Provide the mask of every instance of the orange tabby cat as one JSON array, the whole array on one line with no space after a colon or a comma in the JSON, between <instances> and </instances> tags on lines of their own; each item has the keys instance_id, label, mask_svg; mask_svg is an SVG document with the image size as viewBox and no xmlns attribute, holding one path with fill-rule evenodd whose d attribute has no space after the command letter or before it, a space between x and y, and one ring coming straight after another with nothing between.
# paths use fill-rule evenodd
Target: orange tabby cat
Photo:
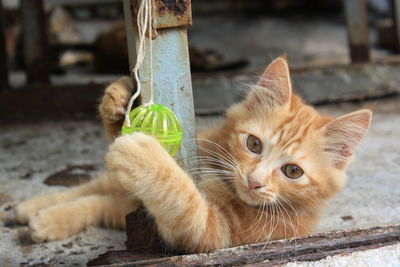
<instances>
[{"instance_id":1,"label":"orange tabby cat","mask_svg":"<svg viewBox=\"0 0 400 267\"><path fill-rule=\"evenodd\" d=\"M287 61L282 57L272 62L244 101L231 107L227 112L226 119L219 126L200 135L199 141L200 159L202 163L202 178L196 184L154 138L140 133L118 137L109 148L106 158L108 172L107 176L67 191L26 201L17 207L17 217L20 222L29 224L32 230L32 237L35 242L58 240L78 233L89 225L102 225L121 228L125 227L124 215L136 209L141 202L155 219L159 232L169 245L190 252L201 252L227 247L288 237L303 236L311 233L326 200L342 189L346 181L345 172L354 149L366 132L371 120L372 112L366 108L335 119L319 115L314 108L305 104L292 92ZM125 107L133 89L128 78L121 78L106 89L100 109L103 121L110 139L118 136Z\"/></svg>"}]
</instances>

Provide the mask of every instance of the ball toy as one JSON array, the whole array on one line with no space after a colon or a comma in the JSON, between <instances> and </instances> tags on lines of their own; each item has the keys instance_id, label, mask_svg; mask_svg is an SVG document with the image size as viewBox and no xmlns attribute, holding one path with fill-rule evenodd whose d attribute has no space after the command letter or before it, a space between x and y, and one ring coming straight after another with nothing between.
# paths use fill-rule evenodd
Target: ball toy
<instances>
[{"instance_id":1,"label":"ball toy","mask_svg":"<svg viewBox=\"0 0 400 267\"><path fill-rule=\"evenodd\" d=\"M155 137L160 143L169 153L173 157L179 149L182 139L182 129L177 117L169 108L160 104L149 103L138 106L129 113L130 123L130 128L125 121L121 131L121 135L131 134L135 132L140 132Z\"/></svg>"}]
</instances>

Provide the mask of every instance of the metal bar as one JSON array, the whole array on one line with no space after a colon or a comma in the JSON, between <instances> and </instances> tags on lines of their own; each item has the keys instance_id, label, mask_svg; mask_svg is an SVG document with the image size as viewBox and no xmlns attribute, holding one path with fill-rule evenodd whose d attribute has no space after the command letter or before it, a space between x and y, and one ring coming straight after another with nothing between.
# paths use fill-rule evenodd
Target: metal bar
<instances>
[{"instance_id":1,"label":"metal bar","mask_svg":"<svg viewBox=\"0 0 400 267\"><path fill-rule=\"evenodd\" d=\"M351 63L364 63L370 61L370 50L368 30L367 11L366 4L366 0L344 0L345 11L347 24L349 47L350 51Z\"/></svg>"},{"instance_id":2,"label":"metal bar","mask_svg":"<svg viewBox=\"0 0 400 267\"><path fill-rule=\"evenodd\" d=\"M3 27L4 14L3 10L2 1L0 1L0 91L5 90L9 87L8 68L8 63L6 46L6 42L4 34L4 25Z\"/></svg>"},{"instance_id":3,"label":"metal bar","mask_svg":"<svg viewBox=\"0 0 400 267\"><path fill-rule=\"evenodd\" d=\"M146 42L146 54L143 65L139 71L139 75L142 85L142 102L148 102L150 98L149 84L150 82L150 72L153 71L154 81L153 85L154 89L154 102L162 104L171 109L177 116L182 126L183 132L183 142L177 156L177 160L184 169L191 169L197 167L197 163L191 159L197 155L197 148L195 140L195 124L193 98L192 89L188 48L187 33L186 27L183 26L179 27L163 29L158 30L158 35L153 41L153 70L149 69L149 49L148 42ZM131 0L129 6L131 14L126 17L129 55L132 67L136 59L136 49L138 38L136 29L135 8L137 0ZM163 5L168 6L167 0L154 0L153 2L156 6ZM190 0L179 0L190 9ZM174 10L166 9L164 11L170 14L174 14ZM125 9L128 8L128 1L124 1ZM133 25L132 29L130 25Z\"/></svg>"},{"instance_id":4,"label":"metal bar","mask_svg":"<svg viewBox=\"0 0 400 267\"><path fill-rule=\"evenodd\" d=\"M392 11L391 13L394 24L394 31L396 44L395 45L395 51L398 53L400 53L400 0L393 0L391 1L392 7Z\"/></svg>"},{"instance_id":5,"label":"metal bar","mask_svg":"<svg viewBox=\"0 0 400 267\"><path fill-rule=\"evenodd\" d=\"M23 30L24 51L26 70L28 84L37 82L42 83L49 83L49 52L47 40L46 20L44 11L43 0L20 0L22 18Z\"/></svg>"},{"instance_id":6,"label":"metal bar","mask_svg":"<svg viewBox=\"0 0 400 267\"><path fill-rule=\"evenodd\" d=\"M127 35L128 50L129 64L131 70L134 68L137 56L135 36L137 36L137 28L132 11L133 8L131 4L131 0L123 0L123 6L125 22L125 28Z\"/></svg>"}]
</instances>

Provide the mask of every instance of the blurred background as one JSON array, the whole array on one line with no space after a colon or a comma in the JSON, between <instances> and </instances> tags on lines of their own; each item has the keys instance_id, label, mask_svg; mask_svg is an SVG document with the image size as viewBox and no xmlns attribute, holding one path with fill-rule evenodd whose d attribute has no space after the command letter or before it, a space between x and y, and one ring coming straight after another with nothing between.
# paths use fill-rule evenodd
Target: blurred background
<instances>
[{"instance_id":1,"label":"blurred background","mask_svg":"<svg viewBox=\"0 0 400 267\"><path fill-rule=\"evenodd\" d=\"M400 169L399 139L400 125L400 37L400 12L400 0L196 0L192 3L193 23L188 29L189 50L197 129L201 130L218 122L227 107L243 98L244 93L273 58L287 53L295 91L324 114L339 116L366 106L374 108L374 117L370 131L357 153L358 157L350 169L348 186L330 203L315 232L337 229L348 229L400 223L400 190L398 184ZM30 240L28 228L15 222L12 211L16 204L35 195L63 190L67 187L90 179L104 169L104 158L108 144L96 109L106 85L120 76L130 74L128 59L127 34L125 30L122 0L0 0L0 237L0 266L84 266L88 260L108 251L125 249L126 233L92 227L78 235L62 241L36 245Z\"/></svg>"},{"instance_id":2,"label":"blurred background","mask_svg":"<svg viewBox=\"0 0 400 267\"><path fill-rule=\"evenodd\" d=\"M355 1L317 0L201 0L192 2L193 24L188 30L190 58L197 115L222 112L227 106L240 99L241 84L252 82L260 71L275 57L287 52L298 90L310 103L321 103L381 96L398 92L397 88L388 82L387 65L396 60L400 45L397 32L396 15L393 8L397 1L383 0L359 0ZM0 119L5 120L31 117L85 115L92 116L95 112L93 99L100 94L102 86L121 75L130 75L122 0L54 0L32 1L2 0L1 17L4 41L0 47L4 55L0 57L0 91L19 88L27 89L17 95L10 93L0 101ZM344 70L336 65L345 66L350 63L372 63L364 68L383 69L384 77L370 79L374 86L366 86L361 80L348 89L340 72ZM321 91L307 81L320 79L325 89ZM357 79L361 72L352 67L351 79ZM328 73L318 74L311 72L324 66ZM16 110L14 102L30 99ZM77 99L73 97L78 91L87 93ZM217 92L218 102L208 101L210 95L215 97ZM386 63L374 67L375 62ZM35 87L36 91L28 89Z\"/></svg>"}]
</instances>

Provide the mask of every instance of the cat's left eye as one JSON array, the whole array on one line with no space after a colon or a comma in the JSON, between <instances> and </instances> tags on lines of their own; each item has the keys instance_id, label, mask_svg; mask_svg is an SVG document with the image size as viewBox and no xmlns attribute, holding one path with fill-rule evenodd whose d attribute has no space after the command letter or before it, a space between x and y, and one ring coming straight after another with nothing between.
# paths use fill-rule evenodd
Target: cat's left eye
<instances>
[{"instance_id":1,"label":"cat's left eye","mask_svg":"<svg viewBox=\"0 0 400 267\"><path fill-rule=\"evenodd\" d=\"M291 179L296 179L301 177L304 173L304 172L299 166L292 164L287 164L283 166L282 166L281 170L285 175L286 176Z\"/></svg>"},{"instance_id":2,"label":"cat's left eye","mask_svg":"<svg viewBox=\"0 0 400 267\"><path fill-rule=\"evenodd\" d=\"M252 152L257 154L261 154L263 147L263 145L260 139L253 135L249 135L246 141L246 145L248 149Z\"/></svg>"}]
</instances>

